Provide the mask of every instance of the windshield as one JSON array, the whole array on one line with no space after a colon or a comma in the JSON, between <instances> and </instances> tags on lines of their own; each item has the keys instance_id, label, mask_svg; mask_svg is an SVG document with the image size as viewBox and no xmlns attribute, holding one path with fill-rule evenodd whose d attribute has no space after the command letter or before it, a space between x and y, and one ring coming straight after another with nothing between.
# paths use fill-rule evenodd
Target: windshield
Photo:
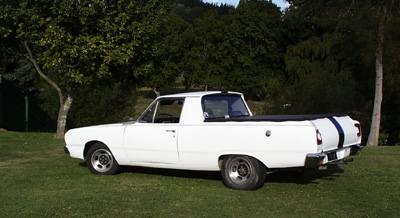
<instances>
[{"instance_id":1,"label":"windshield","mask_svg":"<svg viewBox=\"0 0 400 218\"><path fill-rule=\"evenodd\" d=\"M208 119L223 118L250 116L247 108L240 95L210 95L202 97L202 106L204 118Z\"/></svg>"}]
</instances>

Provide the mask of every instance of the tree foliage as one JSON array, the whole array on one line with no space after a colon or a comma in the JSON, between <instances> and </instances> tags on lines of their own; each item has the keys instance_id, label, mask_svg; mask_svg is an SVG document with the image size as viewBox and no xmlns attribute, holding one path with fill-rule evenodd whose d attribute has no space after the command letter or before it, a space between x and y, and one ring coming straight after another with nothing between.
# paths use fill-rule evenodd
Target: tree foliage
<instances>
[{"instance_id":1,"label":"tree foliage","mask_svg":"<svg viewBox=\"0 0 400 218\"><path fill-rule=\"evenodd\" d=\"M50 71L55 74L64 76L64 83L78 83L83 84L97 78L107 77L111 75L111 67L117 67L131 62L141 69L134 72L135 75L145 74L149 64L146 60L153 55L150 46L156 37L163 19L167 12L165 7L161 1L150 1L146 4L139 1L77 1L73 0L55 1L34 1L3 3L2 12L2 17L7 25L2 27L3 36L11 42L15 40L25 41L36 50L42 52L34 52L44 71Z\"/></svg>"},{"instance_id":2,"label":"tree foliage","mask_svg":"<svg viewBox=\"0 0 400 218\"><path fill-rule=\"evenodd\" d=\"M181 84L187 88L191 87L205 89L232 89L245 92L260 97L265 95L267 88L276 86L282 74L284 45L280 40L282 29L282 14L278 7L269 1L242 1L236 9L231 8L228 14L221 13L216 9L210 9L191 23L181 20L174 15L173 25L167 24L168 34L164 38L169 40L163 44L168 52L162 56L169 66L174 66L176 70L180 72Z\"/></svg>"},{"instance_id":3,"label":"tree foliage","mask_svg":"<svg viewBox=\"0 0 400 218\"><path fill-rule=\"evenodd\" d=\"M398 15L399 1L336 1L324 0L322 1L291 1L291 6L285 15L287 26L292 29L297 28L305 31L297 37L293 36L290 40L293 44L289 45L286 54L286 68L296 87L303 78L311 73L319 72L327 75L325 80L329 80L329 75L335 75L339 78L345 75L349 76L343 88L354 85L356 92L350 92L339 105L345 105L346 99L353 99L354 105L352 113L362 121L366 128L372 122L371 133L375 138L369 138L370 144L377 145L381 110L380 106L382 98L383 75L393 78L393 74L398 74L397 64L387 61L398 55L389 54L387 48L392 48L397 44L392 41L389 47L386 39L393 38L385 26L393 25ZM316 83L312 86L320 86L317 92L324 93L326 87ZM373 120L365 117L374 107ZM398 140L398 136L394 136L394 141ZM377 94L373 101L373 93ZM342 85L338 81L337 85Z\"/></svg>"},{"instance_id":4,"label":"tree foliage","mask_svg":"<svg viewBox=\"0 0 400 218\"><path fill-rule=\"evenodd\" d=\"M26 1L4 1L0 1L0 20L4 25L0 28L3 45L17 54L25 57L32 63L39 74L57 90L59 97L60 107L57 136L62 137L69 108L73 100L73 95L77 87L89 84L98 79L116 77L128 77L132 81L152 71L154 52L153 44L168 13L170 3L166 1L153 0L149 1L117 1L85 0L81 1L71 0L50 1L46 0Z\"/></svg>"},{"instance_id":5,"label":"tree foliage","mask_svg":"<svg viewBox=\"0 0 400 218\"><path fill-rule=\"evenodd\" d=\"M280 40L282 33L282 13L276 5L268 1L241 1L235 11L232 11L228 30L229 53L232 59L231 72L229 76L229 83L233 85L229 88L238 88L243 91L250 93L259 97L263 96L265 91L273 92L274 86L281 79L283 64L284 42Z\"/></svg>"}]
</instances>

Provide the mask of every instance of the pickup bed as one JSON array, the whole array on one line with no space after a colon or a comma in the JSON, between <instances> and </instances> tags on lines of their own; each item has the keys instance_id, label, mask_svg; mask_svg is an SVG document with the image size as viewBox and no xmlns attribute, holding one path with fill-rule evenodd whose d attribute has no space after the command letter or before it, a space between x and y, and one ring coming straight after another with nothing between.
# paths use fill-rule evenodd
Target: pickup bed
<instances>
[{"instance_id":1,"label":"pickup bed","mask_svg":"<svg viewBox=\"0 0 400 218\"><path fill-rule=\"evenodd\" d=\"M66 143L65 152L74 158L85 159L89 169L92 173L109 175L118 173L121 165L192 170L220 171L225 185L232 189L250 190L260 188L264 183L267 173L287 169L319 169L324 168L329 164L345 162L347 157L358 154L361 150L361 127L359 122L352 119L345 114L297 115L253 116L246 103L241 93L212 91L213 92L195 92L162 96L156 99L143 113L137 121L124 123L86 127L69 130L65 136Z\"/></svg>"}]
</instances>

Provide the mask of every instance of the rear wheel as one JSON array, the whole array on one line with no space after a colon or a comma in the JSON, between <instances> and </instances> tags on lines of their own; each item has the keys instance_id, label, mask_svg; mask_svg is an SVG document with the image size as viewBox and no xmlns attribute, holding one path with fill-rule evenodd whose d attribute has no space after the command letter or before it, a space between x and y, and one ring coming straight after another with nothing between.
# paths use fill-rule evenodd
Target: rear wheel
<instances>
[{"instance_id":1,"label":"rear wheel","mask_svg":"<svg viewBox=\"0 0 400 218\"><path fill-rule=\"evenodd\" d=\"M253 157L245 156L227 156L224 157L221 169L221 172L224 184L228 187L232 189L245 190L253 190L259 188L264 184L266 176L266 170L265 166Z\"/></svg>"},{"instance_id":2,"label":"rear wheel","mask_svg":"<svg viewBox=\"0 0 400 218\"><path fill-rule=\"evenodd\" d=\"M111 152L104 144L98 143L90 147L87 154L86 161L89 171L94 174L107 175L112 175L118 173L120 169L120 167Z\"/></svg>"}]
</instances>

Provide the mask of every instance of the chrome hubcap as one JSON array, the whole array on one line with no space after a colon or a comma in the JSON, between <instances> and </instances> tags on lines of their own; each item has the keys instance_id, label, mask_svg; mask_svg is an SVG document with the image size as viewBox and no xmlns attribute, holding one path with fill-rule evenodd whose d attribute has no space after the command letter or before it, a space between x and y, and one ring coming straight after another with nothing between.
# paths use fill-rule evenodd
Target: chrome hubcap
<instances>
[{"instance_id":1,"label":"chrome hubcap","mask_svg":"<svg viewBox=\"0 0 400 218\"><path fill-rule=\"evenodd\" d=\"M111 154L108 150L103 149L99 149L94 152L91 158L91 163L94 169L98 171L99 172L106 172L111 169L111 168L113 164L113 158Z\"/></svg>"},{"instance_id":2,"label":"chrome hubcap","mask_svg":"<svg viewBox=\"0 0 400 218\"><path fill-rule=\"evenodd\" d=\"M228 166L229 174L230 179L237 184L239 184L246 183L250 178L252 174L253 170L252 165L246 160L242 158L238 157L232 160Z\"/></svg>"},{"instance_id":3,"label":"chrome hubcap","mask_svg":"<svg viewBox=\"0 0 400 218\"><path fill-rule=\"evenodd\" d=\"M239 164L238 171L239 175L242 176L246 176L248 173L248 169L246 165L241 164L240 166Z\"/></svg>"}]
</instances>

